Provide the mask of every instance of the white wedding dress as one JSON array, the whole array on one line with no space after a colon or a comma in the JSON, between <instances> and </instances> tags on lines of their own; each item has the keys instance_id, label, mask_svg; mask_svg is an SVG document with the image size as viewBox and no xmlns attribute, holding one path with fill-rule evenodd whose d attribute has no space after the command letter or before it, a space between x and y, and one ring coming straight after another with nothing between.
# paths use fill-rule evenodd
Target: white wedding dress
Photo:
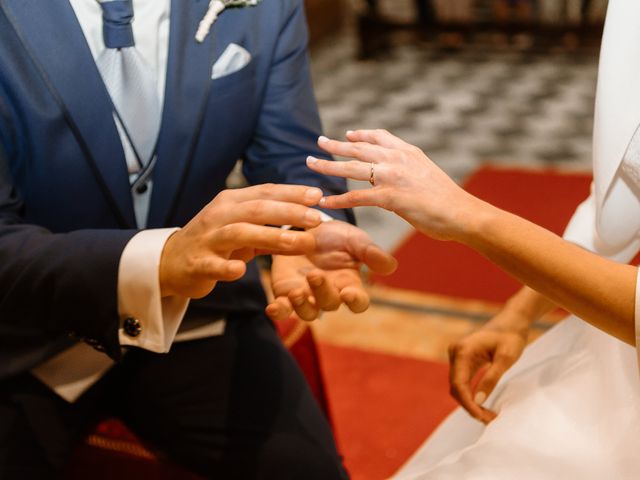
<instances>
[{"instance_id":1,"label":"white wedding dress","mask_svg":"<svg viewBox=\"0 0 640 480\"><path fill-rule=\"evenodd\" d=\"M453 413L397 476L397 480L535 480L606 480L628 480L640 478L640 385L635 349L570 316L526 350L520 361L508 373L486 404L498 412L498 418L486 428L460 409Z\"/></svg>"},{"instance_id":2,"label":"white wedding dress","mask_svg":"<svg viewBox=\"0 0 640 480\"><path fill-rule=\"evenodd\" d=\"M640 480L640 376L636 350L574 317L570 317L544 335L527 349L522 357L503 378L485 405L498 412L498 418L485 428L460 408L451 415L394 478L400 480ZM640 131L636 131L640 122L640 0L610 0L601 54L594 134L594 183L591 197L579 207L565 234L567 239L601 254L625 263L631 260L640 247ZM640 294L636 294L636 331L640 331Z\"/></svg>"}]
</instances>

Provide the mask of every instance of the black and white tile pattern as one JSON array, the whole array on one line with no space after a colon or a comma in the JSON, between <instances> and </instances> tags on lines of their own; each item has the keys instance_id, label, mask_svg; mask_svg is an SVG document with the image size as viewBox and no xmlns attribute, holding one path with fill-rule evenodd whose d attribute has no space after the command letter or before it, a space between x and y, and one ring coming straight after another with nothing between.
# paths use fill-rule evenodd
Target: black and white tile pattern
<instances>
[{"instance_id":1,"label":"black and white tile pattern","mask_svg":"<svg viewBox=\"0 0 640 480\"><path fill-rule=\"evenodd\" d=\"M320 46L312 52L312 65L317 96L326 133L331 137L342 138L346 130L361 128L385 128L423 149L452 177L460 181L484 163L533 166L556 166L586 170L590 169L592 124L597 70L597 55L539 54L514 51L483 51L469 47L456 52L445 52L419 45L398 45L385 59L365 62L356 60L355 37L346 33ZM407 225L393 216L374 209L362 209L358 213L360 225L371 232L376 241L390 249L409 231ZM364 188L354 183L353 188Z\"/></svg>"}]
</instances>

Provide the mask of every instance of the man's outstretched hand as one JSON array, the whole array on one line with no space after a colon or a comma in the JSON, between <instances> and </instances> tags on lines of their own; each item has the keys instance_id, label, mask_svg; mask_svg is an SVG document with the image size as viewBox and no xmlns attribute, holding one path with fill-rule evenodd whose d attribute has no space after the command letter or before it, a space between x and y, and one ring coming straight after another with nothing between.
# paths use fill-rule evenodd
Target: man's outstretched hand
<instances>
[{"instance_id":1,"label":"man's outstretched hand","mask_svg":"<svg viewBox=\"0 0 640 480\"><path fill-rule=\"evenodd\" d=\"M309 321L318 318L323 311L335 311L344 303L355 313L361 313L368 308L370 300L361 280L360 267L364 264L373 272L385 275L391 274L397 267L397 260L374 244L366 232L350 224L338 220L324 223L307 231L315 240L316 246L315 251L304 256L274 256L272 270L272 286L275 298L266 310L268 316L275 321L285 319L294 313L302 319Z\"/></svg>"},{"instance_id":2,"label":"man's outstretched hand","mask_svg":"<svg viewBox=\"0 0 640 480\"><path fill-rule=\"evenodd\" d=\"M211 292L219 280L232 281L241 278L246 272L245 262L260 254L298 255L314 252L316 244L313 234L303 231L289 231L264 225L289 225L309 229L317 226L321 223L320 212L307 207L316 205L322 196L321 189L299 186L266 184L242 189L223 191L183 228L172 235L167 241L162 253L159 271L161 291L163 296L177 295L189 298L200 298Z\"/></svg>"}]
</instances>

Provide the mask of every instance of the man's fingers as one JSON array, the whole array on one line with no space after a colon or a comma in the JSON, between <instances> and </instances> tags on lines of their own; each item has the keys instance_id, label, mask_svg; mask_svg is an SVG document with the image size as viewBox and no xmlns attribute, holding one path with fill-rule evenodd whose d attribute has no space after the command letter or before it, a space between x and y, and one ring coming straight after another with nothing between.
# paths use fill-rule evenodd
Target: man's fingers
<instances>
[{"instance_id":1,"label":"man's fingers","mask_svg":"<svg viewBox=\"0 0 640 480\"><path fill-rule=\"evenodd\" d=\"M321 136L318 140L318 145L327 152L333 155L357 159L364 162L377 163L383 160L387 150L382 147L362 142L363 143L343 142L329 139Z\"/></svg>"},{"instance_id":2,"label":"man's fingers","mask_svg":"<svg viewBox=\"0 0 640 480\"><path fill-rule=\"evenodd\" d=\"M307 232L288 231L277 228L261 226L245 223L235 223L215 230L210 239L211 248L218 251L232 251L239 250L249 247L264 252L270 252L274 251L291 255L312 253L316 244L313 235Z\"/></svg>"},{"instance_id":3,"label":"man's fingers","mask_svg":"<svg viewBox=\"0 0 640 480\"><path fill-rule=\"evenodd\" d=\"M200 261L197 270L197 274L208 278L223 281L235 281L242 277L246 272L246 265L243 261L237 260L227 260L216 255L210 255Z\"/></svg>"},{"instance_id":4,"label":"man's fingers","mask_svg":"<svg viewBox=\"0 0 640 480\"><path fill-rule=\"evenodd\" d=\"M357 286L352 285L343 288L340 292L340 297L343 303L345 303L352 312L357 313L362 313L368 309L370 304L370 297L361 285Z\"/></svg>"},{"instance_id":5,"label":"man's fingers","mask_svg":"<svg viewBox=\"0 0 640 480\"><path fill-rule=\"evenodd\" d=\"M340 209L357 207L362 206L380 206L379 204L381 200L376 188L372 189L360 190L351 191L341 195L331 196L325 197L320 201L319 205L328 209Z\"/></svg>"},{"instance_id":6,"label":"man's fingers","mask_svg":"<svg viewBox=\"0 0 640 480\"><path fill-rule=\"evenodd\" d=\"M340 292L329 280L324 272L318 269L308 273L307 278L312 294L315 299L315 303L317 308L323 311L335 311L340 307L341 303Z\"/></svg>"},{"instance_id":7,"label":"man's fingers","mask_svg":"<svg viewBox=\"0 0 640 480\"><path fill-rule=\"evenodd\" d=\"M333 278L334 285L339 289L341 301L354 313L361 313L367 310L370 305L370 297L364 287L358 270L344 270L337 273Z\"/></svg>"},{"instance_id":8,"label":"man's fingers","mask_svg":"<svg viewBox=\"0 0 640 480\"><path fill-rule=\"evenodd\" d=\"M238 250L233 251L230 256L230 259L242 261L246 263L250 261L258 255L258 250L250 247L245 247L247 248L242 248Z\"/></svg>"},{"instance_id":9,"label":"man's fingers","mask_svg":"<svg viewBox=\"0 0 640 480\"><path fill-rule=\"evenodd\" d=\"M234 202L244 202L252 200L271 200L285 202L290 202L308 206L316 205L319 200L322 196L322 190L314 187L293 185L264 184L243 188L223 191L219 196L223 200L228 199Z\"/></svg>"},{"instance_id":10,"label":"man's fingers","mask_svg":"<svg viewBox=\"0 0 640 480\"><path fill-rule=\"evenodd\" d=\"M392 149L400 149L409 147L410 145L386 130L359 130L355 131L351 131L347 132L347 139L352 142L364 142L373 144Z\"/></svg>"},{"instance_id":11,"label":"man's fingers","mask_svg":"<svg viewBox=\"0 0 640 480\"><path fill-rule=\"evenodd\" d=\"M353 257L350 253L342 251L334 251L327 253L322 252L322 253L310 256L314 264L319 268L326 270L355 269L359 269L361 262Z\"/></svg>"},{"instance_id":12,"label":"man's fingers","mask_svg":"<svg viewBox=\"0 0 640 480\"><path fill-rule=\"evenodd\" d=\"M369 181L371 177L371 163L354 160L350 161L328 161L309 156L307 159L307 165L313 170L321 174L340 177L347 178L359 181Z\"/></svg>"},{"instance_id":13,"label":"man's fingers","mask_svg":"<svg viewBox=\"0 0 640 480\"><path fill-rule=\"evenodd\" d=\"M296 313L302 320L309 321L317 319L320 313L319 310L310 297L308 292L304 289L298 289L290 292L288 297Z\"/></svg>"},{"instance_id":14,"label":"man's fingers","mask_svg":"<svg viewBox=\"0 0 640 480\"><path fill-rule=\"evenodd\" d=\"M291 316L293 312L293 308L291 303L287 297L277 297L272 303L268 305L266 309L266 313L271 320L276 321L281 321L286 319Z\"/></svg>"},{"instance_id":15,"label":"man's fingers","mask_svg":"<svg viewBox=\"0 0 640 480\"><path fill-rule=\"evenodd\" d=\"M398 264L397 260L391 255L383 250L378 245L372 244L367 246L361 259L361 260L372 272L382 275L389 275L396 271Z\"/></svg>"},{"instance_id":16,"label":"man's fingers","mask_svg":"<svg viewBox=\"0 0 640 480\"><path fill-rule=\"evenodd\" d=\"M291 225L302 228L312 228L319 225L322 221L321 216L319 211L305 206L284 202L272 200L248 200L250 201L241 202L232 206L221 213L217 213L218 217L215 220L220 224L229 224L243 222L261 225Z\"/></svg>"}]
</instances>

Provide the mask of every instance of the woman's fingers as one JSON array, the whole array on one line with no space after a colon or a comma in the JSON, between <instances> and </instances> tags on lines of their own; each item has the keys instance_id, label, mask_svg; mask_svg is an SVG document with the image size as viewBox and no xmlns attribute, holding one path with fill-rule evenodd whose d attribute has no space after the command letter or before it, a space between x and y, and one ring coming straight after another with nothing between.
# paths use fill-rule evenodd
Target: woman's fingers
<instances>
[{"instance_id":1,"label":"woman's fingers","mask_svg":"<svg viewBox=\"0 0 640 480\"><path fill-rule=\"evenodd\" d=\"M378 129L376 130L360 130L347 132L347 139L351 142L364 142L377 145L391 149L401 149L409 147L411 145L387 131Z\"/></svg>"},{"instance_id":2,"label":"woman's fingers","mask_svg":"<svg viewBox=\"0 0 640 480\"><path fill-rule=\"evenodd\" d=\"M505 352L501 352L499 348L493 359L491 364L478 383L474 397L474 400L477 404L482 405L493 391L499 380L515 361L513 357Z\"/></svg>"},{"instance_id":3,"label":"woman's fingers","mask_svg":"<svg viewBox=\"0 0 640 480\"><path fill-rule=\"evenodd\" d=\"M314 157L310 156L307 159L307 166L311 169L319 173L326 175L348 178L359 181L369 181L371 178L371 163L363 162L355 160L353 161L330 161L318 159Z\"/></svg>"},{"instance_id":4,"label":"woman's fingers","mask_svg":"<svg viewBox=\"0 0 640 480\"><path fill-rule=\"evenodd\" d=\"M466 353L455 346L450 349L450 393L458 402L470 415L478 420L486 423L490 420L485 409L484 409L474 401L471 385L472 378L478 368L472 368L473 360L470 353Z\"/></svg>"},{"instance_id":5,"label":"woman's fingers","mask_svg":"<svg viewBox=\"0 0 640 480\"><path fill-rule=\"evenodd\" d=\"M318 138L318 145L327 152L333 155L357 159L364 162L377 163L385 159L386 149L379 146L366 143L343 142L329 139L323 136Z\"/></svg>"}]
</instances>

